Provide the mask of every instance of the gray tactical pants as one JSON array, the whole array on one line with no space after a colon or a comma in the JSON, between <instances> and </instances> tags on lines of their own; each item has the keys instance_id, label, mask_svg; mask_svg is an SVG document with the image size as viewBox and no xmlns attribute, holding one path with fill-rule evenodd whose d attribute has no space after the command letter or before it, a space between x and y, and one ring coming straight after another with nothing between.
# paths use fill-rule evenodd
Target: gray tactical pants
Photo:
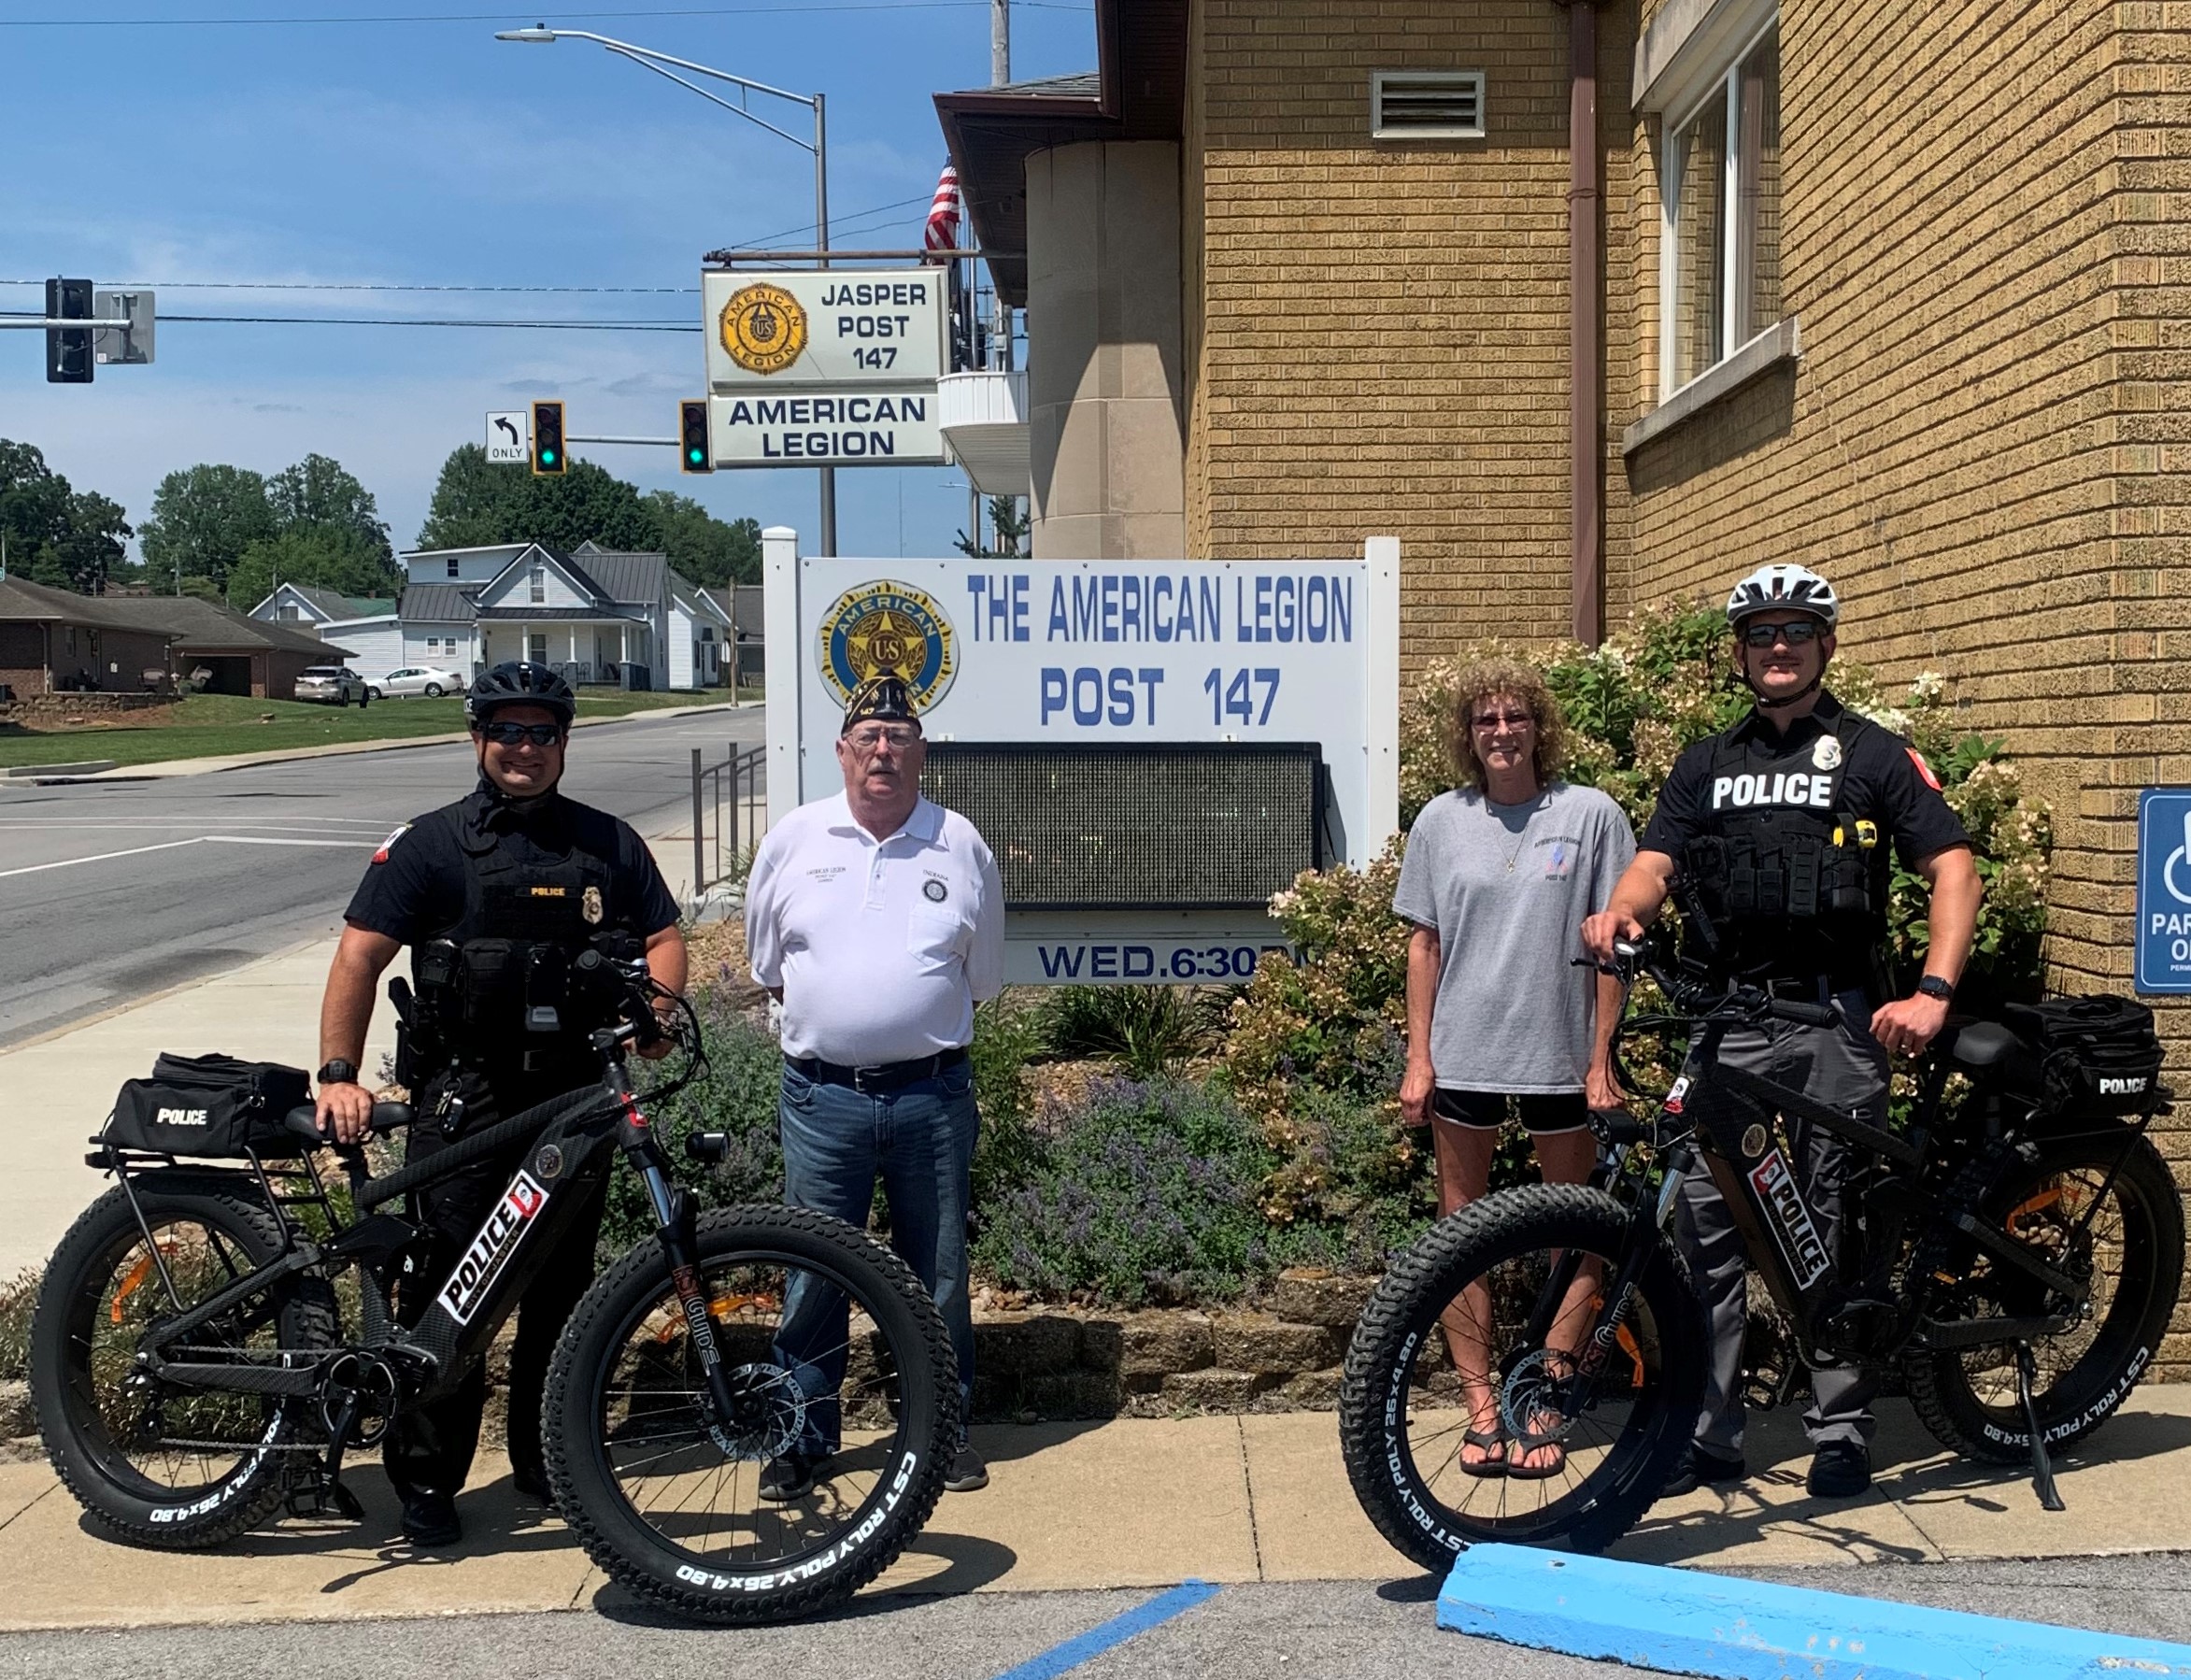
<instances>
[{"instance_id":1,"label":"gray tactical pants","mask_svg":"<svg viewBox=\"0 0 2191 1680\"><path fill-rule=\"evenodd\" d=\"M1725 1459L1742 1455L1744 1423L1741 1374L1745 1328L1745 1253L1742 1236L1705 1165L1700 1160L1683 1183L1678 1207L1677 1237L1708 1312L1710 1357L1703 1403L1694 1438L1700 1446ZM1863 990L1851 990L1833 999L1840 1024L1826 1029L1771 1019L1758 1029L1728 1032L1719 1061L1799 1089L1815 1100L1879 1126L1885 1123L1889 1075L1888 1056L1868 1030L1871 1008ZM1851 1146L1821 1129L1791 1117L1788 1126L1791 1162L1828 1254L1840 1257ZM1868 1442L1875 1426L1868 1407L1878 1387L1876 1373L1840 1362L1812 1366L1813 1402L1802 1417L1814 1447L1830 1442Z\"/></svg>"}]
</instances>

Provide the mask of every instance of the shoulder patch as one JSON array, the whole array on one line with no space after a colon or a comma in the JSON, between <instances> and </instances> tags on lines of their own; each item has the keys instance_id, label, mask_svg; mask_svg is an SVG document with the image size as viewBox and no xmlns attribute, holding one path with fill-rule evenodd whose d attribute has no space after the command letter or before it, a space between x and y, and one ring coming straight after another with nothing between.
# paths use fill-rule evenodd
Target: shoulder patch
<instances>
[{"instance_id":1,"label":"shoulder patch","mask_svg":"<svg viewBox=\"0 0 2191 1680\"><path fill-rule=\"evenodd\" d=\"M1905 747L1905 751L1923 781L1934 791L1942 791L1942 785L1923 756L1913 747Z\"/></svg>"},{"instance_id":2,"label":"shoulder patch","mask_svg":"<svg viewBox=\"0 0 2191 1680\"><path fill-rule=\"evenodd\" d=\"M389 834L375 852L371 861L376 865L385 863L389 859L391 847L406 833L410 831L413 825L406 822L399 826Z\"/></svg>"}]
</instances>

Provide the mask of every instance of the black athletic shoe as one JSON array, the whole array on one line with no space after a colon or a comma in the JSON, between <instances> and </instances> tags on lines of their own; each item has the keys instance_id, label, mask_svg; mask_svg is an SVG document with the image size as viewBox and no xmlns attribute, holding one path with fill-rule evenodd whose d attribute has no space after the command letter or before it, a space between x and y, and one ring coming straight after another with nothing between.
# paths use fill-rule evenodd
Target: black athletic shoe
<instances>
[{"instance_id":1,"label":"black athletic shoe","mask_svg":"<svg viewBox=\"0 0 2191 1680\"><path fill-rule=\"evenodd\" d=\"M553 1504L553 1500L544 1469L529 1466L513 1466L512 1474L513 1488L519 1497L539 1504Z\"/></svg>"},{"instance_id":2,"label":"black athletic shoe","mask_svg":"<svg viewBox=\"0 0 2191 1680\"><path fill-rule=\"evenodd\" d=\"M792 1452L769 1460L762 1472L759 1485L759 1497L762 1502L776 1504L790 1503L804 1497L815 1486L818 1469L827 1460L825 1456Z\"/></svg>"},{"instance_id":3,"label":"black athletic shoe","mask_svg":"<svg viewBox=\"0 0 2191 1680\"><path fill-rule=\"evenodd\" d=\"M1814 1497L1830 1499L1852 1498L1866 1491L1872 1482L1868 1446L1861 1442L1829 1441L1817 1447L1807 1478L1807 1490Z\"/></svg>"},{"instance_id":4,"label":"black athletic shoe","mask_svg":"<svg viewBox=\"0 0 2191 1680\"><path fill-rule=\"evenodd\" d=\"M1692 1444L1686 1458L1661 1490L1659 1498L1676 1497L1693 1491L1700 1485L1725 1485L1742 1480L1747 1474L1745 1461L1740 1456L1730 1459Z\"/></svg>"},{"instance_id":5,"label":"black athletic shoe","mask_svg":"<svg viewBox=\"0 0 2191 1680\"><path fill-rule=\"evenodd\" d=\"M987 1487L989 1479L984 1461L970 1445L961 1445L950 1463L944 1484L946 1490L953 1492L974 1491Z\"/></svg>"},{"instance_id":6,"label":"black athletic shoe","mask_svg":"<svg viewBox=\"0 0 2191 1680\"><path fill-rule=\"evenodd\" d=\"M453 1497L443 1493L421 1490L409 1495L403 1502L401 1526L404 1536L414 1546L429 1549L439 1549L453 1545L462 1539L462 1527L456 1513Z\"/></svg>"}]
</instances>

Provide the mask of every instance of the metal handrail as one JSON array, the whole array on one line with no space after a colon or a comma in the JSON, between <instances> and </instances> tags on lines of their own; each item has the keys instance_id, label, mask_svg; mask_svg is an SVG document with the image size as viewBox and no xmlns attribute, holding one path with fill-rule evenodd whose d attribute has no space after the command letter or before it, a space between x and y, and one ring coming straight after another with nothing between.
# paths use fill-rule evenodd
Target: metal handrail
<instances>
[{"instance_id":1,"label":"metal handrail","mask_svg":"<svg viewBox=\"0 0 2191 1680\"><path fill-rule=\"evenodd\" d=\"M766 823L765 747L758 746L741 750L733 745L719 762L706 764L703 747L691 748L691 782L693 845L693 901L696 907L710 888L731 877L738 871L739 861L758 842Z\"/></svg>"}]
</instances>

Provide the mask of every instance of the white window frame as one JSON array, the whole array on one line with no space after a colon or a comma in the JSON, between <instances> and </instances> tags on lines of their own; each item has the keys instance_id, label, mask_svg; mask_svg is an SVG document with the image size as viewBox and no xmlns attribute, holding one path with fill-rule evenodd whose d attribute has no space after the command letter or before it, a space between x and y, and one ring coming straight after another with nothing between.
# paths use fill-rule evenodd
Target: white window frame
<instances>
[{"instance_id":1,"label":"white window frame","mask_svg":"<svg viewBox=\"0 0 2191 1680\"><path fill-rule=\"evenodd\" d=\"M1751 339L1777 330L1778 321L1763 324L1757 333L1743 337L1739 331L1745 300L1735 281L1743 271L1739 249L1743 230L1740 204L1742 68L1754 51L1781 24L1777 9L1743 40L1719 75L1684 106L1678 119L1663 122L1657 161L1661 205L1659 253L1659 399L1662 404L1740 352ZM1723 225L1720 231L1723 283L1720 309L1721 353L1717 361L1677 382L1680 258L1678 233L1681 186L1686 170L1677 169L1679 139L1712 101L1725 95L1725 132L1722 136Z\"/></svg>"},{"instance_id":2,"label":"white window frame","mask_svg":"<svg viewBox=\"0 0 2191 1680\"><path fill-rule=\"evenodd\" d=\"M1487 76L1485 70L1386 69L1373 70L1371 79L1371 137L1376 140L1398 141L1453 139L1484 139L1487 133ZM1393 79L1473 87L1477 121L1472 126L1387 126L1384 110L1387 82Z\"/></svg>"}]
</instances>

